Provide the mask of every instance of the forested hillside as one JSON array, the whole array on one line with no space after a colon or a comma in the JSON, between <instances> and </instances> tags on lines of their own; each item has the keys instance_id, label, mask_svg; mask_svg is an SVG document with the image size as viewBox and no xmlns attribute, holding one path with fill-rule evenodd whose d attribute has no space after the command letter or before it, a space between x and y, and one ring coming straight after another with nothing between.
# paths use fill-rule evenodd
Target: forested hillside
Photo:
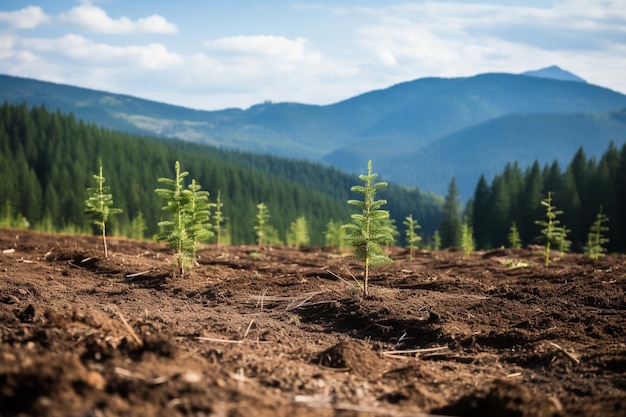
<instances>
[{"instance_id":1,"label":"forested hillside","mask_svg":"<svg viewBox=\"0 0 626 417\"><path fill-rule=\"evenodd\" d=\"M150 237L158 231L157 224L161 218L163 202L154 192L159 177L173 177L175 160L180 160L183 169L209 192L212 202L220 191L228 231L233 244L253 243L255 239L252 224L259 203L264 202L269 209L271 222L283 240L290 223L300 216L305 216L309 224L312 245L323 245L326 225L330 219L347 223L352 210L347 203L350 187L360 182L357 177L317 164L242 152L227 151L208 146L179 141L121 133L84 123L73 116L41 107L5 103L0 109L0 217L24 217L32 228L50 231L90 231L89 221L83 213L87 187L94 186L92 175L97 173L99 160L102 160L106 182L111 188L115 206L124 209L123 213L111 217L111 227L117 234L130 235L141 213L146 227L145 236ZM442 198L415 189L391 185L380 195L390 201L387 207L398 226L409 213L419 220L425 234L430 234L439 226Z\"/></svg>"},{"instance_id":2,"label":"forested hillside","mask_svg":"<svg viewBox=\"0 0 626 417\"><path fill-rule=\"evenodd\" d=\"M618 145L626 130L626 121L619 113L626 105L626 94L584 82L573 74L559 68L552 67L530 73L535 75L490 73L458 78L422 78L371 91L328 105L264 102L246 109L233 108L214 111L201 111L151 101L135 97L16 77L0 75L0 100L16 104L41 105L67 113L72 112L79 118L116 131L162 136L229 149L323 162L346 172L358 174L367 166L367 161L373 157L375 170L392 182L443 194L450 179L455 176L464 201L471 195L481 173L490 178L510 161L518 160L523 170L532 163L534 158L543 157L542 164L560 158L570 159L579 146L583 146L590 156L599 156L595 148L600 143L601 153L612 138ZM520 157L531 154L529 162Z\"/></svg>"},{"instance_id":3,"label":"forested hillside","mask_svg":"<svg viewBox=\"0 0 626 417\"><path fill-rule=\"evenodd\" d=\"M549 191L553 193L553 205L564 213L558 218L570 232L566 238L572 242L572 251L581 251L586 243L589 230L601 207L609 219L607 236L610 240L606 246L610 251L626 252L626 144L619 149L611 143L600 159L586 157L585 151L581 147L564 171L557 161L542 166L536 161L530 168L522 170L517 163L508 164L502 173L495 176L490 185L482 175L475 191L473 200L468 203L469 213L471 217L477 246L481 248L508 246L507 235L513 222L517 225L523 245L536 243L534 238L540 235L540 227L535 224L536 220L545 218L546 210L541 205L541 200L545 199Z\"/></svg>"}]
</instances>

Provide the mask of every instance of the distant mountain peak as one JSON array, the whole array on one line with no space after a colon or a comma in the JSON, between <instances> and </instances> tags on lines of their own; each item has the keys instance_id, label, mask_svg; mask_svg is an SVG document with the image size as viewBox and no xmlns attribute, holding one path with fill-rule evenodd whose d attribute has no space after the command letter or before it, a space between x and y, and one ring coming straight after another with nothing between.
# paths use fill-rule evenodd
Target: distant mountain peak
<instances>
[{"instance_id":1,"label":"distant mountain peak","mask_svg":"<svg viewBox=\"0 0 626 417\"><path fill-rule=\"evenodd\" d=\"M559 67L559 66L554 65L547 67L541 69L523 72L521 75L531 76L535 77L544 78L554 79L564 81L570 81L581 82L586 83L586 80L572 73Z\"/></svg>"}]
</instances>

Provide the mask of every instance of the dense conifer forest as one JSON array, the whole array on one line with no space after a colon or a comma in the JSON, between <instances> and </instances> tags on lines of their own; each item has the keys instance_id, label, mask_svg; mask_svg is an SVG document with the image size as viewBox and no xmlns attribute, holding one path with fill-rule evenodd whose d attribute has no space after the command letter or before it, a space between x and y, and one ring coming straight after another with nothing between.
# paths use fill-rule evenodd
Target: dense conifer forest
<instances>
[{"instance_id":1,"label":"dense conifer forest","mask_svg":"<svg viewBox=\"0 0 626 417\"><path fill-rule=\"evenodd\" d=\"M552 203L563 212L559 220L569 231L567 238L571 243L571 251L581 252L587 242L589 230L600 210L609 218L607 236L610 240L606 246L609 252L626 252L626 143L620 150L611 143L600 159L586 157L584 150L580 148L566 168L562 169L557 162L543 166L536 162L529 168L522 170L517 163L507 164L503 172L493 178L490 185L483 175L477 184L473 198L468 204L465 213L471 217L475 239L479 249L508 246L507 235L515 222L523 245L537 243L535 238L540 235L540 228L534 223L546 213L540 202L551 192L553 198Z\"/></svg>"},{"instance_id":2,"label":"dense conifer forest","mask_svg":"<svg viewBox=\"0 0 626 417\"><path fill-rule=\"evenodd\" d=\"M87 188L93 186L93 175L98 173L99 161L102 161L104 176L113 196L115 206L124 211L111 217L111 234L150 238L158 233L157 223L163 216L162 208L165 202L154 193L159 177L173 177L175 161L180 160L182 168L206 190L213 202L220 191L229 244L252 244L255 240L253 225L258 203L264 202L269 210L271 224L283 241L290 224L301 216L305 216L310 229L310 245L323 245L325 228L330 219L347 223L353 210L347 203L350 187L358 182L358 178L320 164L242 152L230 151L183 141L140 136L108 130L46 108L4 103L0 110L0 218L16 227L27 227L50 232L92 232L92 227L84 213ZM420 222L424 236L433 233L439 224L442 198L415 189L391 185L380 196L389 200L388 208L397 226L410 214Z\"/></svg>"}]
</instances>

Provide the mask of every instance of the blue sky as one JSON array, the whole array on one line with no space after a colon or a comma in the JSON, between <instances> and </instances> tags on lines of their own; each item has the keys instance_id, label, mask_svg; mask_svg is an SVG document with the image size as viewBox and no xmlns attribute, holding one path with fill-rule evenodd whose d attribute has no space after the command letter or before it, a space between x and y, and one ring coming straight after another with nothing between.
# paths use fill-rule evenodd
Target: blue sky
<instances>
[{"instance_id":1,"label":"blue sky","mask_svg":"<svg viewBox=\"0 0 626 417\"><path fill-rule=\"evenodd\" d=\"M364 92L423 77L456 77L488 72L518 73L551 65L559 65L592 83L626 93L626 0L432 1L329 1L153 0L85 0L25 1L3 0L0 4L0 73L39 79L126 94L199 109L245 108L263 101L330 104Z\"/></svg>"}]
</instances>

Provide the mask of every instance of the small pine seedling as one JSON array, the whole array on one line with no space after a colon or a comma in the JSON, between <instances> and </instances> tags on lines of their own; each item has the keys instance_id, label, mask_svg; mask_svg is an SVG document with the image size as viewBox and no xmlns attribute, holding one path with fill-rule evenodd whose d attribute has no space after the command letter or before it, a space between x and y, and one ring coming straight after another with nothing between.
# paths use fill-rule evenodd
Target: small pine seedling
<instances>
[{"instance_id":1,"label":"small pine seedling","mask_svg":"<svg viewBox=\"0 0 626 417\"><path fill-rule=\"evenodd\" d=\"M596 217L596 219L590 228L587 244L585 247L585 251L589 259L596 260L603 256L606 251L605 244L609 242L609 239L605 237L603 233L609 231L609 227L603 224L609 222L609 219L603 212L603 207L600 205L600 210Z\"/></svg>"},{"instance_id":2,"label":"small pine seedling","mask_svg":"<svg viewBox=\"0 0 626 417\"><path fill-rule=\"evenodd\" d=\"M254 227L257 237L257 241L259 250L261 250L264 240L268 232L269 224L269 220L270 216L269 211L265 203L261 202L257 206L258 211L256 217Z\"/></svg>"},{"instance_id":3,"label":"small pine seedling","mask_svg":"<svg viewBox=\"0 0 626 417\"><path fill-rule=\"evenodd\" d=\"M472 228L466 218L462 225L462 235L461 246L465 254L466 258L471 258L471 253L475 248L475 242Z\"/></svg>"},{"instance_id":4,"label":"small pine seedling","mask_svg":"<svg viewBox=\"0 0 626 417\"><path fill-rule=\"evenodd\" d=\"M222 210L223 204L221 200L221 190L218 191L216 202L214 206L215 208L215 212L213 217L214 221L214 225L213 226L215 230L216 238L216 245L219 249L221 243L221 239L222 225L225 219L223 215Z\"/></svg>"},{"instance_id":5,"label":"small pine seedling","mask_svg":"<svg viewBox=\"0 0 626 417\"><path fill-rule=\"evenodd\" d=\"M187 171L181 173L179 160L175 163L175 179L159 178L158 181L165 184L169 188L157 188L155 191L158 195L166 200L166 204L163 208L164 211L169 211L172 219L162 221L158 223L162 230L157 239L166 242L169 248L173 249L177 255L177 262L181 275L184 276L185 270L194 266L195 256L200 242L204 241L212 235L209 222L210 210L211 206L208 202L208 192L200 190L200 186L193 180L187 189L184 186L184 178L189 175Z\"/></svg>"},{"instance_id":6,"label":"small pine seedling","mask_svg":"<svg viewBox=\"0 0 626 417\"><path fill-rule=\"evenodd\" d=\"M370 265L388 264L393 262L384 252L380 245L393 240L392 229L388 224L389 212L380 208L387 203L386 199L376 200L375 195L379 189L387 186L387 182L375 182L378 175L372 173L372 160L368 164L367 174L358 176L365 184L352 186L350 190L363 195L363 200L349 200L348 204L353 205L361 209L361 213L356 213L351 215L353 222L345 225L348 240L353 248L355 256L365 264L363 287L364 296L368 297L368 285Z\"/></svg>"},{"instance_id":7,"label":"small pine seedling","mask_svg":"<svg viewBox=\"0 0 626 417\"><path fill-rule=\"evenodd\" d=\"M108 258L108 251L106 239L106 225L109 215L113 214L122 213L121 209L112 207L113 203L113 198L110 192L110 187L104 185L106 180L103 174L102 164L100 162L99 167L99 175L92 175L98 186L88 188L87 192L89 196L85 203L86 204L85 213L91 216L93 222L100 230L102 235L105 258Z\"/></svg>"},{"instance_id":8,"label":"small pine seedling","mask_svg":"<svg viewBox=\"0 0 626 417\"><path fill-rule=\"evenodd\" d=\"M510 246L510 248L514 249L518 249L521 248L521 239L519 233L519 231L515 222L511 225L509 232L507 236Z\"/></svg>"},{"instance_id":9,"label":"small pine seedling","mask_svg":"<svg viewBox=\"0 0 626 417\"><path fill-rule=\"evenodd\" d=\"M310 241L308 223L305 216L299 216L295 221L291 223L288 231L286 240L288 245L297 248L303 245L308 245Z\"/></svg>"},{"instance_id":10,"label":"small pine seedling","mask_svg":"<svg viewBox=\"0 0 626 417\"><path fill-rule=\"evenodd\" d=\"M557 208L552 205L552 192L548 192L548 197L540 202L546 209L546 220L538 220L534 223L542 227L540 240L543 240L545 244L545 264L547 267L550 263L550 249L552 244L560 248L564 249L568 246L566 239L568 229L560 225L560 221L556 218L564 212L555 209Z\"/></svg>"},{"instance_id":11,"label":"small pine seedling","mask_svg":"<svg viewBox=\"0 0 626 417\"><path fill-rule=\"evenodd\" d=\"M342 253L344 251L345 237L345 229L341 223L332 219L327 222L325 233L325 238L326 246L330 247L334 247L338 253Z\"/></svg>"},{"instance_id":12,"label":"small pine seedling","mask_svg":"<svg viewBox=\"0 0 626 417\"><path fill-rule=\"evenodd\" d=\"M422 239L416 231L421 228L416 219L413 219L413 215L409 214L402 223L406 226L405 233L407 247L409 250L409 261L413 261L413 254L414 250L418 248L418 244Z\"/></svg>"},{"instance_id":13,"label":"small pine seedling","mask_svg":"<svg viewBox=\"0 0 626 417\"><path fill-rule=\"evenodd\" d=\"M440 234L438 230L435 230L434 234L433 235L433 242L432 247L434 251L439 251L441 247L441 238Z\"/></svg>"}]
</instances>

